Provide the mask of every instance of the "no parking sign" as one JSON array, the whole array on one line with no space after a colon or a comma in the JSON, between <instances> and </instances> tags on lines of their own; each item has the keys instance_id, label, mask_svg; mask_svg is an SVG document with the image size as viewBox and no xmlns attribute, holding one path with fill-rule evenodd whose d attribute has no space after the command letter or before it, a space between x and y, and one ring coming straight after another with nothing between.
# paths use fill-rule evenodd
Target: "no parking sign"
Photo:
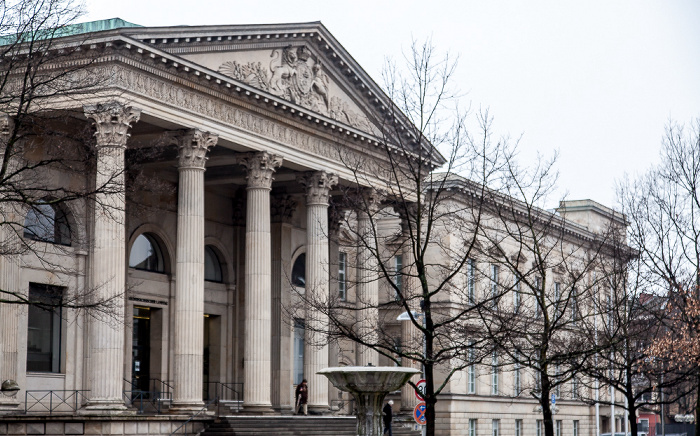
<instances>
[{"instance_id":1,"label":"no parking sign","mask_svg":"<svg viewBox=\"0 0 700 436\"><path fill-rule=\"evenodd\" d=\"M419 424L420 425L425 425L426 423L426 418L425 413L426 405L424 402L420 402L414 409L413 415L415 422Z\"/></svg>"}]
</instances>

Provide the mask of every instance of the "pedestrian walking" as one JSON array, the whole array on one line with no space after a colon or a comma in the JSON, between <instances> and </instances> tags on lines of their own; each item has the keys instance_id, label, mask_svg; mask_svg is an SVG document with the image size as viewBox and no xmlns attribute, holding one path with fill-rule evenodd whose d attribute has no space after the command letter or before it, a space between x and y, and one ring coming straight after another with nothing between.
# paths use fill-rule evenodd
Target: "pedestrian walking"
<instances>
[{"instance_id":1,"label":"pedestrian walking","mask_svg":"<svg viewBox=\"0 0 700 436\"><path fill-rule=\"evenodd\" d=\"M389 400L384 407L382 411L383 411L384 434L386 435L393 436L392 429L392 425L393 411L392 407L394 403L392 400Z\"/></svg>"},{"instance_id":2,"label":"pedestrian walking","mask_svg":"<svg viewBox=\"0 0 700 436\"><path fill-rule=\"evenodd\" d=\"M308 413L307 402L308 404L308 389L307 380L303 379L301 383L297 386L295 394L296 402L296 413L300 414L303 408L303 414L306 416Z\"/></svg>"}]
</instances>

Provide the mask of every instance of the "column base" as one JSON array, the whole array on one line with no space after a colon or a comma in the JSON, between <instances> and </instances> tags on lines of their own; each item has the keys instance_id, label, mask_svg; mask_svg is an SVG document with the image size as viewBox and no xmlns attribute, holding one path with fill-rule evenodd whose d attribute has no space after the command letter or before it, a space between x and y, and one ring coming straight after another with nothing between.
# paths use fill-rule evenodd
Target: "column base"
<instances>
[{"instance_id":1,"label":"column base","mask_svg":"<svg viewBox=\"0 0 700 436\"><path fill-rule=\"evenodd\" d=\"M248 415L275 415L279 414L275 410L271 405L248 405L244 404L243 409L240 413Z\"/></svg>"},{"instance_id":2,"label":"column base","mask_svg":"<svg viewBox=\"0 0 700 436\"><path fill-rule=\"evenodd\" d=\"M111 401L88 401L87 405L77 411L78 414L83 415L88 415L101 416L108 415L112 416L116 415L120 416L125 415L123 416L135 415L137 411L127 408L123 402Z\"/></svg>"},{"instance_id":3,"label":"column base","mask_svg":"<svg viewBox=\"0 0 700 436\"><path fill-rule=\"evenodd\" d=\"M196 401L192 402L179 402L177 403L173 402L169 408L168 413L178 415L190 415L201 411L205 407L205 403L201 401ZM202 414L206 414L206 409Z\"/></svg>"},{"instance_id":4,"label":"column base","mask_svg":"<svg viewBox=\"0 0 700 436\"><path fill-rule=\"evenodd\" d=\"M14 398L5 398L0 400L0 415L4 415L13 414L21 412L19 408L20 404L19 401Z\"/></svg>"},{"instance_id":5,"label":"column base","mask_svg":"<svg viewBox=\"0 0 700 436\"><path fill-rule=\"evenodd\" d=\"M309 404L308 407L308 413L311 415L326 415L330 414L330 407L327 405L313 405Z\"/></svg>"}]
</instances>

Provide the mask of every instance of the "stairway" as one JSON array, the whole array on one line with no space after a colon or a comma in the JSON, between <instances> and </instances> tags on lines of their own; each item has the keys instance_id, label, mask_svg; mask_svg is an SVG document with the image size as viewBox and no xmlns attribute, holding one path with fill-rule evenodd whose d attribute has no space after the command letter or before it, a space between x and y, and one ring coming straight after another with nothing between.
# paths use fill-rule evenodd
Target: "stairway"
<instances>
[{"instance_id":1,"label":"stairway","mask_svg":"<svg viewBox=\"0 0 700 436\"><path fill-rule=\"evenodd\" d=\"M235 417L221 417L205 429L199 436L257 436L264 435L287 436L356 436L356 419L352 417L324 416L237 416ZM396 436L418 436L421 432L395 425L392 432Z\"/></svg>"}]
</instances>

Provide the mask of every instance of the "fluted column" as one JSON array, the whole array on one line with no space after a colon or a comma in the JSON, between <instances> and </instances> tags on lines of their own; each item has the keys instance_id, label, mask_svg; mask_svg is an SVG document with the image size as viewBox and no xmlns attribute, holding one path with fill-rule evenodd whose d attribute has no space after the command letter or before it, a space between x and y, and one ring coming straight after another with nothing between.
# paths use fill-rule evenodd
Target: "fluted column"
<instances>
[{"instance_id":1,"label":"fluted column","mask_svg":"<svg viewBox=\"0 0 700 436\"><path fill-rule=\"evenodd\" d=\"M338 182L338 176L321 171L302 175L298 180L306 187L307 221L307 234L305 280L305 296L307 300L305 315L305 325L304 374L309 386L309 409L317 411L327 410L329 406L328 389L328 381L325 376L317 374L319 370L328 367L328 336L326 332L328 328L328 315L317 308L328 307L330 278L328 209L330 188Z\"/></svg>"},{"instance_id":2,"label":"fluted column","mask_svg":"<svg viewBox=\"0 0 700 436\"><path fill-rule=\"evenodd\" d=\"M174 312L175 320L174 336L173 397L171 412L176 413L199 410L202 406L203 378L204 269L204 174L208 151L218 141L218 136L194 128L177 137L178 147L178 207L176 261L176 280Z\"/></svg>"},{"instance_id":3,"label":"fluted column","mask_svg":"<svg viewBox=\"0 0 700 436\"><path fill-rule=\"evenodd\" d=\"M14 205L3 202L0 206L0 233L0 278L0 300L11 301L17 300L21 292L20 285L20 267L19 263L20 241L17 233L21 230L21 217L15 209ZM20 305L0 302L0 378L0 382L9 379L17 381L19 373L18 345ZM11 118L5 115L0 118L0 165L2 165L5 151L10 132L13 127ZM11 398L0 394L0 414L16 411L19 404L19 395ZM8 162L8 173L12 170L12 162Z\"/></svg>"},{"instance_id":4,"label":"fluted column","mask_svg":"<svg viewBox=\"0 0 700 436\"><path fill-rule=\"evenodd\" d=\"M376 246L374 234L374 214L379 210L380 196L374 189L366 189L359 193L357 216L358 234L357 263L356 261L357 283L356 287L358 309L357 316L358 332L362 339L369 343L376 343L377 337L376 327L378 320L378 266L376 256ZM378 365L378 355L377 351L362 345L357 345L357 366Z\"/></svg>"},{"instance_id":5,"label":"fluted column","mask_svg":"<svg viewBox=\"0 0 700 436\"><path fill-rule=\"evenodd\" d=\"M271 242L270 219L270 194L273 174L283 161L281 157L265 152L246 155L239 160L247 171L247 189L245 265L245 332L244 355L244 406L249 410L271 410Z\"/></svg>"},{"instance_id":6,"label":"fluted column","mask_svg":"<svg viewBox=\"0 0 700 436\"><path fill-rule=\"evenodd\" d=\"M402 236L402 245L401 249L402 261L402 271L396 272L401 274L402 288L402 293L410 311L419 311L420 282L415 274L415 264L414 247L415 241L411 237L411 229L414 235L417 231L416 226L416 209L414 204L399 204L398 211L401 218ZM401 345L404 350L414 350L422 354L422 340L420 330L410 321L401 321ZM418 403L414 388L408 384L404 384L401 389L401 410L412 411ZM421 365L417 362L403 357L401 366L420 369ZM417 374L410 379L415 383L420 379L422 375Z\"/></svg>"},{"instance_id":7,"label":"fluted column","mask_svg":"<svg viewBox=\"0 0 700 436\"><path fill-rule=\"evenodd\" d=\"M123 386L124 358L124 322L126 265L125 258L125 225L124 154L131 124L139 120L140 110L113 102L84 107L86 117L94 122L96 130L96 171L95 188L98 193L95 197L93 224L93 236L90 259L90 288L97 301L109 302L112 317L90 318L89 331L89 357L88 382L90 390L87 410L125 410L122 394Z\"/></svg>"}]
</instances>

